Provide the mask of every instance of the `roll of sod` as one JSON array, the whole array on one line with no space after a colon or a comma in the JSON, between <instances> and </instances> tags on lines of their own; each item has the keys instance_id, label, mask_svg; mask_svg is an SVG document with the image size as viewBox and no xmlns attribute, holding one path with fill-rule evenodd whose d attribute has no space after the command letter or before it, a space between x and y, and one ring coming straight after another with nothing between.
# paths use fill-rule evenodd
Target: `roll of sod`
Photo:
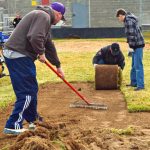
<instances>
[{"instance_id":1,"label":"roll of sod","mask_svg":"<svg viewBox=\"0 0 150 150\"><path fill-rule=\"evenodd\" d=\"M118 65L96 65L95 70L95 89L98 90L111 90L120 88L122 79L122 76L121 69L118 68Z\"/></svg>"}]
</instances>

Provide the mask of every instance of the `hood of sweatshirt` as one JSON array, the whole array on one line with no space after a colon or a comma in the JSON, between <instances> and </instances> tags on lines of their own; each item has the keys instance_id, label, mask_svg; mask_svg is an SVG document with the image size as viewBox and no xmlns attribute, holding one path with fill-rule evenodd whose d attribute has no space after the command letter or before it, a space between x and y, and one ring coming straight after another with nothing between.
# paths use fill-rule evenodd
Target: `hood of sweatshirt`
<instances>
[{"instance_id":1,"label":"hood of sweatshirt","mask_svg":"<svg viewBox=\"0 0 150 150\"><path fill-rule=\"evenodd\" d=\"M54 13L51 7L47 6L38 6L37 5L36 10L40 10L44 11L49 14L51 19L51 23L55 22L54 21L54 17L55 19Z\"/></svg>"},{"instance_id":2,"label":"hood of sweatshirt","mask_svg":"<svg viewBox=\"0 0 150 150\"><path fill-rule=\"evenodd\" d=\"M133 14L129 12L126 14L125 20L127 20L125 21L132 20L136 25L138 22L138 21L137 17Z\"/></svg>"}]
</instances>

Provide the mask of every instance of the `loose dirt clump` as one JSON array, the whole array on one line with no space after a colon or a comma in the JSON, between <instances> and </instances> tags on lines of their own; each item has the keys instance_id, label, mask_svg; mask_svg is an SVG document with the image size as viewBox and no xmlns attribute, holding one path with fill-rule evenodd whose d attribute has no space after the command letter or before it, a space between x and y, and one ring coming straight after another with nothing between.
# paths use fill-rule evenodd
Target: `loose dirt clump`
<instances>
[{"instance_id":1,"label":"loose dirt clump","mask_svg":"<svg viewBox=\"0 0 150 150\"><path fill-rule=\"evenodd\" d=\"M32 137L28 139L27 139L22 148L20 149L23 150L54 150L54 148L48 140L40 138L41 137Z\"/></svg>"},{"instance_id":2,"label":"loose dirt clump","mask_svg":"<svg viewBox=\"0 0 150 150\"><path fill-rule=\"evenodd\" d=\"M20 142L15 143L11 148L10 146L10 150L54 150L54 148L51 144L47 139L43 139L37 136L33 136L35 137L31 137L27 138Z\"/></svg>"},{"instance_id":3,"label":"loose dirt clump","mask_svg":"<svg viewBox=\"0 0 150 150\"><path fill-rule=\"evenodd\" d=\"M44 123L37 123L37 128L33 131L34 130L23 132L25 133L20 134L17 138L15 142L11 147L10 150L27 150L25 149L32 150L52 150L55 148L52 145L51 141L55 141L54 140L59 138L58 135L58 127L57 125L53 125L47 122L42 122Z\"/></svg>"}]
</instances>

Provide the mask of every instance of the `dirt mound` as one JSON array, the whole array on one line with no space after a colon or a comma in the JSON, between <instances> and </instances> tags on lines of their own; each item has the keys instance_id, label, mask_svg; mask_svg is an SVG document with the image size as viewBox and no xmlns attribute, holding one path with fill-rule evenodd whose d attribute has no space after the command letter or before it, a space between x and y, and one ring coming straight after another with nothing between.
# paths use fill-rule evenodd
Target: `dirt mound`
<instances>
[{"instance_id":1,"label":"dirt mound","mask_svg":"<svg viewBox=\"0 0 150 150\"><path fill-rule=\"evenodd\" d=\"M104 149L113 150L126 150L130 149L139 150L148 150L150 145L150 141L149 140L150 136L146 130L144 131L137 127L133 127L129 129L122 130L122 132L118 132L112 129L108 129L96 128L92 130L87 129L87 130L78 127L78 128L70 130L68 126L68 124L64 123L53 124L48 122L43 122L45 123L37 123L37 128L33 131L27 131L18 136L15 142L10 148L10 150L63 150L106 150Z\"/></svg>"}]
</instances>

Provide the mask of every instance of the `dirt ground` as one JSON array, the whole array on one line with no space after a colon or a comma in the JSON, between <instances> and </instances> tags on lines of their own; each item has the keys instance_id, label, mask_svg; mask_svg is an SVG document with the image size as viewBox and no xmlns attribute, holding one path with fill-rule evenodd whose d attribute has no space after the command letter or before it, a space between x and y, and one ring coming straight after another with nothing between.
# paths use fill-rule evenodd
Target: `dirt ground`
<instances>
[{"instance_id":1,"label":"dirt ground","mask_svg":"<svg viewBox=\"0 0 150 150\"><path fill-rule=\"evenodd\" d=\"M28 131L18 136L7 136L2 133L3 128L5 124L7 118L11 112L12 106L6 110L1 113L0 120L0 149L4 148L4 146L6 150L8 147L12 150L150 150L150 124L149 113L128 113L126 107L125 101L123 96L119 90L105 91L94 90L94 83L71 83L77 89L81 89L80 93L92 102L106 104L109 108L106 110L94 110L82 108L70 108L69 105L76 101L80 101L82 100L63 83L47 83L40 86L39 91L38 111L44 118L44 122L37 122L37 127L35 131ZM26 122L24 126L27 126Z\"/></svg>"}]
</instances>

